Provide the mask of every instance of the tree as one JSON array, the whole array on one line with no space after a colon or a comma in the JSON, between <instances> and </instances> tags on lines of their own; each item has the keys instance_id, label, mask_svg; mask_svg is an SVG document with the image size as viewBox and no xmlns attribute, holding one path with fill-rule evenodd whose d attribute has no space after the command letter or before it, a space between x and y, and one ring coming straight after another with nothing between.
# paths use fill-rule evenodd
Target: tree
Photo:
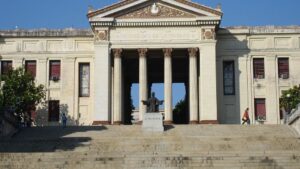
<instances>
[{"instance_id":1,"label":"tree","mask_svg":"<svg viewBox=\"0 0 300 169\"><path fill-rule=\"evenodd\" d=\"M292 109L297 107L297 106L300 102L300 84L299 86L295 86L292 88L286 91L283 91L282 96L280 98L280 107L285 109L286 111L290 112L291 110Z\"/></svg>"},{"instance_id":2,"label":"tree","mask_svg":"<svg viewBox=\"0 0 300 169\"><path fill-rule=\"evenodd\" d=\"M20 122L20 117L23 117L26 122L30 121L30 115L31 117L30 111L36 106L45 100L45 90L43 85L35 85L35 81L33 76L25 71L24 68L18 68L15 70L10 71L7 75L3 75L1 78L3 81L2 87L0 89L0 108L2 113L5 111L11 113L12 116L16 118L17 122Z\"/></svg>"}]
</instances>

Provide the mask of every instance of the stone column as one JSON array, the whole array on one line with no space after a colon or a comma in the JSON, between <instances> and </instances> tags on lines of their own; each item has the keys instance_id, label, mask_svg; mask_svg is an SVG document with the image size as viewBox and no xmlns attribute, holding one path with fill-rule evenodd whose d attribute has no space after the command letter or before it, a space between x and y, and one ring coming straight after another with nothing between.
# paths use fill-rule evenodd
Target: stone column
<instances>
[{"instance_id":1,"label":"stone column","mask_svg":"<svg viewBox=\"0 0 300 169\"><path fill-rule=\"evenodd\" d=\"M138 49L139 57L139 121L142 121L143 119L143 114L146 113L148 107L141 102L143 100L147 100L148 98L148 94L147 87L148 89L147 74L147 59L146 54L148 50L149 49Z\"/></svg>"},{"instance_id":2,"label":"stone column","mask_svg":"<svg viewBox=\"0 0 300 169\"><path fill-rule=\"evenodd\" d=\"M120 124L121 122L122 104L122 62L121 55L122 49L113 49L114 63L114 93L113 97L114 101L113 116L114 125L115 124Z\"/></svg>"},{"instance_id":3,"label":"stone column","mask_svg":"<svg viewBox=\"0 0 300 169\"><path fill-rule=\"evenodd\" d=\"M172 50L174 49L168 48L167 49L163 49L164 55L164 99L165 97L164 101L165 105L164 104L165 122L168 123L172 123L173 119L173 114L172 109L173 111L172 104Z\"/></svg>"},{"instance_id":4,"label":"stone column","mask_svg":"<svg viewBox=\"0 0 300 169\"><path fill-rule=\"evenodd\" d=\"M200 116L200 123L203 124L214 124L218 123L217 110L217 80L216 75L217 77L216 70L216 41L214 40L210 40L202 43L200 47L200 80L199 84L200 108L199 112L200 112L199 118Z\"/></svg>"},{"instance_id":5,"label":"stone column","mask_svg":"<svg viewBox=\"0 0 300 169\"><path fill-rule=\"evenodd\" d=\"M190 123L197 123L199 122L198 113L198 99L197 80L197 56L198 48L190 48L189 50L188 48L189 56L189 110L190 116L189 114L190 120L189 118Z\"/></svg>"}]
</instances>

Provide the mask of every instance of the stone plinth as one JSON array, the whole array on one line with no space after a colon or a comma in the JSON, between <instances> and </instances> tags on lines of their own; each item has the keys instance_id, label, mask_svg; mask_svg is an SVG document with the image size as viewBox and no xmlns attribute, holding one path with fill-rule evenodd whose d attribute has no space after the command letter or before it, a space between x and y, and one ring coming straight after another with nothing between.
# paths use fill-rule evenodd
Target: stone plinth
<instances>
[{"instance_id":1,"label":"stone plinth","mask_svg":"<svg viewBox=\"0 0 300 169\"><path fill-rule=\"evenodd\" d=\"M163 115L160 113L152 112L154 113L144 113L143 118L143 123L142 127L143 131L147 131L162 132L164 131L163 122Z\"/></svg>"}]
</instances>

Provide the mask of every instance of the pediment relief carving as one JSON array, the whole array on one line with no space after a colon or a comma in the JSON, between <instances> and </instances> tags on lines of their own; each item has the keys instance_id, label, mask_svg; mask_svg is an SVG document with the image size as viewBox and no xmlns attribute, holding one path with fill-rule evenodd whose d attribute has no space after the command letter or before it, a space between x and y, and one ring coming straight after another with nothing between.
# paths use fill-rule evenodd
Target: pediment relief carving
<instances>
[{"instance_id":1,"label":"pediment relief carving","mask_svg":"<svg viewBox=\"0 0 300 169\"><path fill-rule=\"evenodd\" d=\"M116 18L121 19L133 19L138 18L136 19L159 18L194 18L197 16L196 15L185 11L168 6L163 4L158 3L154 3L144 7L128 12L128 13L119 14L118 16L115 16Z\"/></svg>"}]
</instances>

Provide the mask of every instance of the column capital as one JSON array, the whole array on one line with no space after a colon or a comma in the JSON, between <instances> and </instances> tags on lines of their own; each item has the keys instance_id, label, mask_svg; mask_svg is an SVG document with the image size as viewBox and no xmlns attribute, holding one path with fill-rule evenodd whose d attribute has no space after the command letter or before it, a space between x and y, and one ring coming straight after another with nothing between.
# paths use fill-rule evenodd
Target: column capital
<instances>
[{"instance_id":1,"label":"column capital","mask_svg":"<svg viewBox=\"0 0 300 169\"><path fill-rule=\"evenodd\" d=\"M113 49L113 53L114 57L121 57L121 54L123 50L120 48L116 49Z\"/></svg>"},{"instance_id":2,"label":"column capital","mask_svg":"<svg viewBox=\"0 0 300 169\"><path fill-rule=\"evenodd\" d=\"M188 48L189 56L192 57L196 57L198 50L198 48Z\"/></svg>"},{"instance_id":3,"label":"column capital","mask_svg":"<svg viewBox=\"0 0 300 169\"><path fill-rule=\"evenodd\" d=\"M165 58L166 57L171 57L171 56L173 49L171 48L164 48L163 50Z\"/></svg>"},{"instance_id":4,"label":"column capital","mask_svg":"<svg viewBox=\"0 0 300 169\"><path fill-rule=\"evenodd\" d=\"M146 55L148 51L148 49L146 48L139 48L138 51L140 57L146 57Z\"/></svg>"}]
</instances>

